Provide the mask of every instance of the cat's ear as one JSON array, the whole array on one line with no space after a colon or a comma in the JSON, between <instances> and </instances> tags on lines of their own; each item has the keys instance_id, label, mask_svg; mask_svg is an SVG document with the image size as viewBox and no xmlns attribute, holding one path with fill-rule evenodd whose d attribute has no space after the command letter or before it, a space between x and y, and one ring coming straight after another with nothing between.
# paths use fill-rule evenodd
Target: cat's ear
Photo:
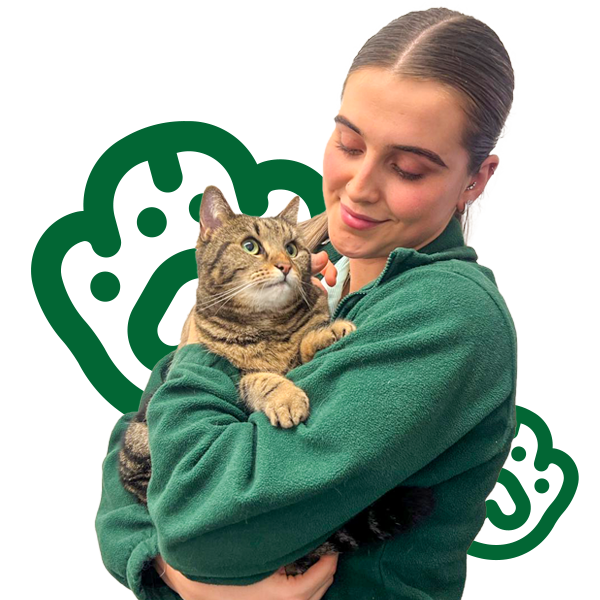
<instances>
[{"instance_id":1,"label":"cat's ear","mask_svg":"<svg viewBox=\"0 0 600 600\"><path fill-rule=\"evenodd\" d=\"M208 241L214 231L223 225L226 221L236 215L231 209L220 190L214 186L208 186L205 190L201 199L200 212L200 239L204 242Z\"/></svg>"},{"instance_id":2,"label":"cat's ear","mask_svg":"<svg viewBox=\"0 0 600 600\"><path fill-rule=\"evenodd\" d=\"M277 218L281 218L289 222L290 224L295 225L297 224L299 205L300 200L299 196L295 196L290 202L277 216Z\"/></svg>"}]
</instances>

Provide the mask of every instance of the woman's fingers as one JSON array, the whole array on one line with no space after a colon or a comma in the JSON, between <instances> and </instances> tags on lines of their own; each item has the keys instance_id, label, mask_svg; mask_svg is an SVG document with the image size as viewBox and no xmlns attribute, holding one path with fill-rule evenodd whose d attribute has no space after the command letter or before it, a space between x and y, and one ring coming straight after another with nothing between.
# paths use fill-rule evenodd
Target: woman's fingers
<instances>
[{"instance_id":1,"label":"woman's fingers","mask_svg":"<svg viewBox=\"0 0 600 600\"><path fill-rule=\"evenodd\" d=\"M222 586L191 581L164 561L160 555L155 558L154 564L159 574L165 569L161 576L164 582L184 600L253 600L278 600L291 597L301 600L320 600L332 584L338 561L338 555L325 555L302 575L292 576L286 576L284 566L269 577L254 584L246 586Z\"/></svg>"},{"instance_id":2,"label":"woman's fingers","mask_svg":"<svg viewBox=\"0 0 600 600\"><path fill-rule=\"evenodd\" d=\"M312 283L320 289L326 294L328 293L326 289L323 285L321 281L315 277L312 277L311 279Z\"/></svg>"},{"instance_id":3,"label":"woman's fingers","mask_svg":"<svg viewBox=\"0 0 600 600\"><path fill-rule=\"evenodd\" d=\"M331 287L335 284L337 276L337 269L329 259L328 254L324 251L311 255L311 271L313 275L319 273L323 274L327 284Z\"/></svg>"},{"instance_id":4,"label":"woman's fingers","mask_svg":"<svg viewBox=\"0 0 600 600\"><path fill-rule=\"evenodd\" d=\"M334 581L333 577L331 577L325 582L323 584L315 593L313 596L311 596L309 600L320 600L325 594Z\"/></svg>"},{"instance_id":5,"label":"woman's fingers","mask_svg":"<svg viewBox=\"0 0 600 600\"><path fill-rule=\"evenodd\" d=\"M304 589L308 590L309 594L308 598L311 600L321 598L333 581L333 577L337 567L339 554L322 556L317 563L312 566L303 574L294 578Z\"/></svg>"},{"instance_id":6,"label":"woman's fingers","mask_svg":"<svg viewBox=\"0 0 600 600\"><path fill-rule=\"evenodd\" d=\"M329 261L329 257L325 251L320 252L315 254L311 254L311 268L312 274L316 274L320 272L326 266Z\"/></svg>"},{"instance_id":7,"label":"woman's fingers","mask_svg":"<svg viewBox=\"0 0 600 600\"><path fill-rule=\"evenodd\" d=\"M339 554L328 554L323 556L305 572L304 576L311 574L312 577L321 578L326 575L331 576L334 574L337 569Z\"/></svg>"}]
</instances>

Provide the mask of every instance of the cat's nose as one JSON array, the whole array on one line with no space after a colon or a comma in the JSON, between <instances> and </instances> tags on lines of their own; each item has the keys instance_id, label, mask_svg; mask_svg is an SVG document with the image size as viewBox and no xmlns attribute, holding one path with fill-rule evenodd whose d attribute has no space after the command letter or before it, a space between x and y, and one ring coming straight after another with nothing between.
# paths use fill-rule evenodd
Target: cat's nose
<instances>
[{"instance_id":1,"label":"cat's nose","mask_svg":"<svg viewBox=\"0 0 600 600\"><path fill-rule=\"evenodd\" d=\"M288 263L278 263L274 266L279 269L287 276L292 266Z\"/></svg>"}]
</instances>

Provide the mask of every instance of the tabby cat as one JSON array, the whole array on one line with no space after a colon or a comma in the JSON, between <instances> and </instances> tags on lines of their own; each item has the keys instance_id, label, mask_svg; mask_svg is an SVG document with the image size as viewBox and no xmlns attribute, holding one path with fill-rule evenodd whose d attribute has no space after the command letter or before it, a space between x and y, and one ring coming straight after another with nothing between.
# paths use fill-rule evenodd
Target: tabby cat
<instances>
[{"instance_id":1,"label":"tabby cat","mask_svg":"<svg viewBox=\"0 0 600 600\"><path fill-rule=\"evenodd\" d=\"M251 411L264 411L273 426L292 427L307 419L309 412L309 401L305 393L284 375L290 370L312 359L317 351L326 347L355 330L354 324L346 320L331 320L326 296L311 281L311 251L315 250L321 239L315 239L314 225L323 223L322 216L300 224L296 224L299 200L297 195L280 214L270 219L234 214L219 189L209 185L203 194L200 211L200 233L197 244L198 285L195 304L183 328L181 347L186 341L189 320L193 318L200 342L215 354L222 356L240 370L239 397ZM404 531L432 511L433 501L430 489L402 487L391 491L356 516L314 551L284 568L289 576L303 573L323 555L351 551L370 541L387 539L397 532ZM151 467L145 410L151 398L143 404L125 432L120 453L120 474L124 487L145 504Z\"/></svg>"}]
</instances>

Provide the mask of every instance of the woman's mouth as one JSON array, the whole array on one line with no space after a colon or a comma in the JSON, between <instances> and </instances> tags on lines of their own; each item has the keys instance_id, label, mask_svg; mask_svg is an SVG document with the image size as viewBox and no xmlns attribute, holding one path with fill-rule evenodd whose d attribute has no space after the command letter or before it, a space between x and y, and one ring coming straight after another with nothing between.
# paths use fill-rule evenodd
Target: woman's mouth
<instances>
[{"instance_id":1,"label":"woman's mouth","mask_svg":"<svg viewBox=\"0 0 600 600\"><path fill-rule=\"evenodd\" d=\"M351 228L362 230L368 229L376 226L386 221L379 221L363 215L359 215L346 207L340 202L340 212L342 221Z\"/></svg>"}]
</instances>

